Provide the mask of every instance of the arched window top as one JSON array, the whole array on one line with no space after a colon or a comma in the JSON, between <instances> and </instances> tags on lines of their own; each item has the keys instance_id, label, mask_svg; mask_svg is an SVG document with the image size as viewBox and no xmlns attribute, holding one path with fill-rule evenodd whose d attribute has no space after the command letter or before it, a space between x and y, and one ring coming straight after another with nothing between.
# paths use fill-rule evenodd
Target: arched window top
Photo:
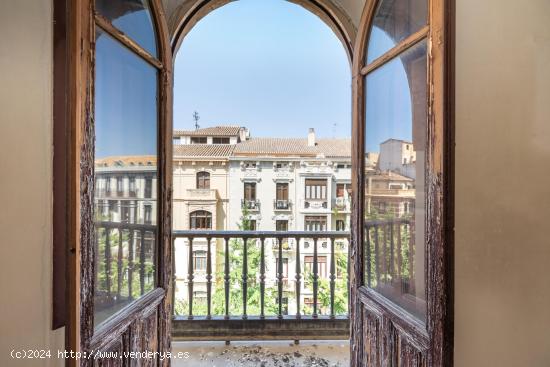
<instances>
[{"instance_id":1,"label":"arched window top","mask_svg":"<svg viewBox=\"0 0 550 367\"><path fill-rule=\"evenodd\" d=\"M373 20L369 38L367 45L365 58L368 64L369 64L396 46L408 37L421 30L427 25L428 5L428 0L381 0L378 4Z\"/></svg>"},{"instance_id":2,"label":"arched window top","mask_svg":"<svg viewBox=\"0 0 550 367\"><path fill-rule=\"evenodd\" d=\"M154 57L158 57L156 29L148 0L96 0L95 6L98 14L106 18L117 28L131 38Z\"/></svg>"},{"instance_id":3,"label":"arched window top","mask_svg":"<svg viewBox=\"0 0 550 367\"><path fill-rule=\"evenodd\" d=\"M190 213L191 216L210 216L211 218L211 213L209 211L203 210L197 210Z\"/></svg>"},{"instance_id":4,"label":"arched window top","mask_svg":"<svg viewBox=\"0 0 550 367\"><path fill-rule=\"evenodd\" d=\"M205 171L202 171L197 173L196 178L196 185L197 189L210 189L210 173Z\"/></svg>"},{"instance_id":5,"label":"arched window top","mask_svg":"<svg viewBox=\"0 0 550 367\"><path fill-rule=\"evenodd\" d=\"M199 229L206 230L212 228L212 215L210 212L203 210L198 210L190 213L190 229Z\"/></svg>"}]
</instances>

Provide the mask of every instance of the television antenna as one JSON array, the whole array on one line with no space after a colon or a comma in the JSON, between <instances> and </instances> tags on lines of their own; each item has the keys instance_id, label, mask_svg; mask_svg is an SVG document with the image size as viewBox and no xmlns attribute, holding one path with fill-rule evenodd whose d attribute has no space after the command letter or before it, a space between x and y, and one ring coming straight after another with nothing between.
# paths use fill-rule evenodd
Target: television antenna
<instances>
[{"instance_id":1,"label":"television antenna","mask_svg":"<svg viewBox=\"0 0 550 367\"><path fill-rule=\"evenodd\" d=\"M195 124L195 128L197 131L200 127L199 123L198 123L200 119L200 117L197 111L194 111L193 115L193 119L195 123L194 126Z\"/></svg>"}]
</instances>

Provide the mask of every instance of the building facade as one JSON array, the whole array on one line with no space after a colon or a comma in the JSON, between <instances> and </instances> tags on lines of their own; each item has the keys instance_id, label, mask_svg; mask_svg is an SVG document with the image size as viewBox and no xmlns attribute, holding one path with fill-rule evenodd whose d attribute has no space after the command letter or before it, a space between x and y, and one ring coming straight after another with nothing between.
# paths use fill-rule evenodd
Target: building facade
<instances>
[{"instance_id":1,"label":"building facade","mask_svg":"<svg viewBox=\"0 0 550 367\"><path fill-rule=\"evenodd\" d=\"M125 156L123 157L109 157L97 159L95 167L96 175L95 200L97 220L135 224L157 224L157 170L156 157L144 156Z\"/></svg>"},{"instance_id":2,"label":"building facade","mask_svg":"<svg viewBox=\"0 0 550 367\"><path fill-rule=\"evenodd\" d=\"M184 230L195 229L240 230L245 219L250 229L265 231L302 231L349 230L351 205L351 157L348 139L317 139L312 128L304 139L278 138L250 138L247 128L225 127L216 127L187 132L176 132L174 153L174 230ZM283 242L283 274L285 287L284 310L291 313L296 311L296 302L291 300L294 293L296 261L300 260L302 277L312 271L314 240L302 240L298 245L294 239L288 239ZM188 300L189 260L189 241L182 239L176 246L176 271L177 299ZM206 252L206 241L194 240L193 245L194 266L193 293L196 300L206 296L205 260ZM266 287L275 287L278 262L278 242L267 239L266 244ZM328 240L318 241L319 277L325 280L329 278L330 244ZM312 291L310 282L303 280L300 304L307 305L312 303ZM212 260L213 269L220 269L223 260L220 256L223 244L218 242L216 246L216 255ZM339 241L336 252L347 254L347 241ZM224 135L226 140L233 144L222 144L215 138ZM211 184L207 188L201 187L208 178ZM300 246L300 259L296 255L296 246ZM192 216L198 212L202 214L200 218ZM342 277L344 273L339 270L337 276ZM193 139L200 136L201 140Z\"/></svg>"}]
</instances>

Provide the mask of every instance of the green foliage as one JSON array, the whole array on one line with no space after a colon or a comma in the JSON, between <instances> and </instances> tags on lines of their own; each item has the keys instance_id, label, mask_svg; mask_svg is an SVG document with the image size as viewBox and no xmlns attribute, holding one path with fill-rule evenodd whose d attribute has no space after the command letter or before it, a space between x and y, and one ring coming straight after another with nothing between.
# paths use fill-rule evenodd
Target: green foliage
<instances>
[{"instance_id":1,"label":"green foliage","mask_svg":"<svg viewBox=\"0 0 550 367\"><path fill-rule=\"evenodd\" d=\"M411 276L410 272L411 266L411 230L409 226L404 224L398 225L394 224L391 230L389 225L385 227L379 225L377 230L373 227L367 227L369 228L366 234L368 242L370 246L367 250L366 258L370 258L370 271L371 287L375 288L378 284L378 278L380 282L392 282L392 276L389 270L393 266L396 273L398 270L398 262L401 261L401 274L395 275L405 281L410 280ZM370 221L386 221L389 223L397 218L391 210L381 213L376 207L371 207L371 212L367 214L365 219L367 223ZM398 218L401 220L405 219L414 220L411 214ZM392 254L392 235L393 237L393 257ZM378 244L378 254L375 252ZM378 268L376 263L378 258ZM399 253L399 246L401 250ZM377 268L379 273L377 275Z\"/></svg>"},{"instance_id":2,"label":"green foliage","mask_svg":"<svg viewBox=\"0 0 550 367\"><path fill-rule=\"evenodd\" d=\"M231 239L229 246L230 250L228 255L230 267L229 280L229 315L243 315L243 287L244 243L243 239ZM259 240L247 240L247 267L246 271L247 289L246 301L248 315L261 315L261 288L260 281L261 245ZM347 314L347 254L340 250L336 255L336 261L338 272L342 276L336 279L335 296L335 314ZM213 283L211 315L225 315L225 295L224 270L222 264L215 273ZM278 315L278 292L277 285L273 286L266 285L264 300L264 315ZM328 314L330 310L330 282L323 278L319 283L319 306L322 314ZM193 302L193 315L207 315L207 305L206 300L199 300L195 298ZM189 305L187 300L180 299L175 301L175 315L189 315ZM246 231L251 229L248 210L243 209L241 220L238 226L240 230ZM288 299L288 305L297 303L295 292L283 291L283 297ZM302 314L311 314L311 308L302 304ZM276 264L266 262L266 274L270 271ZM217 253L218 259L223 259L225 255L223 251ZM304 273L302 278L307 282L311 275ZM265 252L271 251L266 244Z\"/></svg>"},{"instance_id":3,"label":"green foliage","mask_svg":"<svg viewBox=\"0 0 550 367\"><path fill-rule=\"evenodd\" d=\"M98 261L96 262L97 270L97 276L95 282L96 294L108 297L113 298L118 294L119 278L120 273L120 296L123 298L137 298L141 295L140 280L141 263L140 262L140 250L141 242L138 236L134 238L132 266L133 270L132 283L132 294L129 293L130 289L129 285L130 259L130 233L127 229L121 232L117 229L113 229L109 230L109 247L110 251L106 252L107 246L107 231L104 227L97 230L97 238L95 250ZM155 268L152 259L151 248L146 253L145 260L143 264L144 270L144 291L147 292L153 289ZM119 250L121 250L121 257L119 263ZM106 271L110 268L109 272Z\"/></svg>"}]
</instances>

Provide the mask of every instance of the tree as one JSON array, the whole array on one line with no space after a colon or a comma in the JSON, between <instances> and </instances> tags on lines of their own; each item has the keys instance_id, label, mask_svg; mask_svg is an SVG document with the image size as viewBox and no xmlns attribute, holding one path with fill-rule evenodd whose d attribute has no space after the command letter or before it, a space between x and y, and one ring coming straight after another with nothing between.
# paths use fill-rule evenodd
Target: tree
<instances>
[{"instance_id":1,"label":"tree","mask_svg":"<svg viewBox=\"0 0 550 367\"><path fill-rule=\"evenodd\" d=\"M229 262L230 266L229 279L229 315L242 315L243 309L243 287L244 241L240 239L231 239L229 243ZM261 309L261 287L260 282L261 244L260 240L250 239L247 243L247 315L260 315ZM346 314L348 297L347 282L347 252L343 251L344 246L337 246L336 257L337 272L341 275L335 282L335 314ZM225 315L225 291L224 266L220 266L215 273L212 294L212 315ZM264 313L266 315L278 315L278 292L277 285L270 287L268 282L265 287L264 300ZM326 279L319 279L319 306L323 314L328 314L330 310L330 282ZM238 227L242 231L248 231L252 229L248 210L244 207ZM193 300L193 315L207 315L207 302L203 301ZM175 314L180 315L187 315L189 308L188 300L179 300L175 301ZM288 299L289 303L295 302L295 292L283 291L283 297ZM302 302L301 314L311 314L312 310ZM313 276L306 271L302 275L303 281L311 281ZM270 267L275 265L266 262L266 273L270 272ZM225 255L223 250L218 253L218 258L224 259ZM270 250L265 244L265 255Z\"/></svg>"}]
</instances>

